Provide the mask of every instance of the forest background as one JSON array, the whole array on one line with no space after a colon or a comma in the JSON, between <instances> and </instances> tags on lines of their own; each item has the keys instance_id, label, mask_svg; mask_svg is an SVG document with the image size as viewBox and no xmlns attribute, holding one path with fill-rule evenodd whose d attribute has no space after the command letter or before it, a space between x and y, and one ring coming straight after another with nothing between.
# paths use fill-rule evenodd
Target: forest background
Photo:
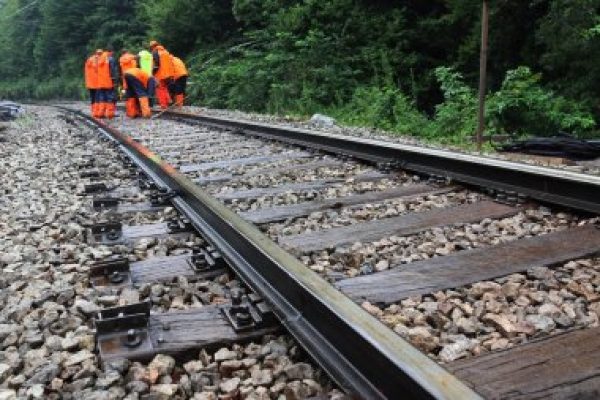
<instances>
[{"instance_id":1,"label":"forest background","mask_svg":"<svg viewBox=\"0 0 600 400\"><path fill-rule=\"evenodd\" d=\"M151 39L159 40L169 51L185 59L192 72L189 99L198 105L286 115L305 116L317 112L328 114L347 124L375 127L443 142L463 142L475 131L479 65L481 0L111 0L0 0L0 98L21 99L85 99L86 95L82 76L84 59L96 48L139 51ZM490 0L490 43L486 125L488 133L549 136L563 131L583 137L598 137L600 114L600 0Z\"/></svg>"}]
</instances>

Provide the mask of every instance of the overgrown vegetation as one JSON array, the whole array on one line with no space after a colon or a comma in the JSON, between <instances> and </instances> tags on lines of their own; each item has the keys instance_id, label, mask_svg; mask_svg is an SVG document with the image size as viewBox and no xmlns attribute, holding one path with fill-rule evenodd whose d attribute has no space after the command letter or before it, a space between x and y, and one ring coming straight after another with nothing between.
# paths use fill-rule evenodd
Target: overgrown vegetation
<instances>
[{"instance_id":1,"label":"overgrown vegetation","mask_svg":"<svg viewBox=\"0 0 600 400\"><path fill-rule=\"evenodd\" d=\"M191 100L205 106L284 114L308 115L324 111L349 124L370 126L438 141L461 143L474 133L476 122L479 41L481 0L394 1L390 0L127 0L69 0L7 0L0 8L0 71L0 97L46 99L59 97L84 98L82 67L84 58L97 47L141 49L151 37L163 42L170 51L185 57L192 70ZM582 136L596 135L600 96L600 0L491 1L490 54L487 105L487 131L493 133L524 135L552 135L562 131Z\"/></svg>"}]
</instances>

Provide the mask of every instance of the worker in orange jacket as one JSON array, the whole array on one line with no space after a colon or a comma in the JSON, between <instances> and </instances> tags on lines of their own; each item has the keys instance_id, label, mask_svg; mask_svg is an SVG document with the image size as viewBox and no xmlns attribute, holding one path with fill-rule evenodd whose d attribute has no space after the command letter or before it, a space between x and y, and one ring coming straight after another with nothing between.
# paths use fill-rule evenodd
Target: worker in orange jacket
<instances>
[{"instance_id":1,"label":"worker in orange jacket","mask_svg":"<svg viewBox=\"0 0 600 400\"><path fill-rule=\"evenodd\" d=\"M179 57L172 56L173 74L173 81L170 87L170 93L175 103L178 107L182 107L184 105L186 84L187 86L188 73L187 69L183 61Z\"/></svg>"},{"instance_id":2,"label":"worker in orange jacket","mask_svg":"<svg viewBox=\"0 0 600 400\"><path fill-rule=\"evenodd\" d=\"M124 74L125 71L129 69L138 67L138 63L137 58L134 54L130 53L128 50L124 50L119 60L119 64L121 80L122 88L126 91L126 84Z\"/></svg>"},{"instance_id":3,"label":"worker in orange jacket","mask_svg":"<svg viewBox=\"0 0 600 400\"><path fill-rule=\"evenodd\" d=\"M169 87L173 80L173 68L171 56L165 48L156 41L150 41L150 47L153 57L153 74L157 81L156 95L161 108L166 109L169 105L171 101L169 94Z\"/></svg>"},{"instance_id":4,"label":"worker in orange jacket","mask_svg":"<svg viewBox=\"0 0 600 400\"><path fill-rule=\"evenodd\" d=\"M115 63L110 51L97 50L96 54L99 56L98 69L97 111L97 118L113 118L116 110L115 84L117 80Z\"/></svg>"},{"instance_id":5,"label":"worker in orange jacket","mask_svg":"<svg viewBox=\"0 0 600 400\"><path fill-rule=\"evenodd\" d=\"M91 113L93 117L99 117L97 103L97 91L99 87L98 70L99 56L97 52L88 57L85 63L84 70L84 74L86 87L89 91L91 106Z\"/></svg>"},{"instance_id":6,"label":"worker in orange jacket","mask_svg":"<svg viewBox=\"0 0 600 400\"><path fill-rule=\"evenodd\" d=\"M126 70L123 74L127 89L126 90L126 115L131 118L135 118L139 116L145 117L147 118L151 116L151 109L149 103L149 98L153 97L156 86L156 79L140 68L134 67Z\"/></svg>"}]
</instances>

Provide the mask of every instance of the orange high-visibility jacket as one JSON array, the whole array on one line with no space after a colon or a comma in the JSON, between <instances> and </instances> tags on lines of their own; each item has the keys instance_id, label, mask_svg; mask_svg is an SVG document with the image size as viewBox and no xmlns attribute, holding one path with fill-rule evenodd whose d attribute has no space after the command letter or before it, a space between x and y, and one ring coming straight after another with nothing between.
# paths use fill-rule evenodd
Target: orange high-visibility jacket
<instances>
[{"instance_id":1,"label":"orange high-visibility jacket","mask_svg":"<svg viewBox=\"0 0 600 400\"><path fill-rule=\"evenodd\" d=\"M173 76L173 65L171 55L167 52L163 46L160 45L155 48L153 52L154 64L154 75L157 79L162 80L174 77Z\"/></svg>"},{"instance_id":2,"label":"orange high-visibility jacket","mask_svg":"<svg viewBox=\"0 0 600 400\"><path fill-rule=\"evenodd\" d=\"M92 54L86 61L84 68L85 83L87 89L99 89L98 68L98 64L99 58L96 54Z\"/></svg>"},{"instance_id":3,"label":"orange high-visibility jacket","mask_svg":"<svg viewBox=\"0 0 600 400\"><path fill-rule=\"evenodd\" d=\"M98 85L100 89L110 89L114 88L111 68L110 56L108 52L104 52L99 56L98 67Z\"/></svg>"},{"instance_id":4,"label":"orange high-visibility jacket","mask_svg":"<svg viewBox=\"0 0 600 400\"><path fill-rule=\"evenodd\" d=\"M137 67L133 67L135 68L130 68L124 71L123 76L128 75L135 77L144 87L144 88L148 88L148 84L150 79L152 79L152 78L148 73L141 69Z\"/></svg>"},{"instance_id":5,"label":"orange high-visibility jacket","mask_svg":"<svg viewBox=\"0 0 600 400\"><path fill-rule=\"evenodd\" d=\"M185 65L181 59L177 57L173 56L172 55L173 75L174 79L179 79L179 78L184 76L188 76L188 72Z\"/></svg>"},{"instance_id":6,"label":"orange high-visibility jacket","mask_svg":"<svg viewBox=\"0 0 600 400\"><path fill-rule=\"evenodd\" d=\"M135 68L138 66L136 56L128 52L127 52L120 57L119 62L120 70L123 77L122 82L124 89L126 85L124 78L124 72L129 69L131 68Z\"/></svg>"}]
</instances>

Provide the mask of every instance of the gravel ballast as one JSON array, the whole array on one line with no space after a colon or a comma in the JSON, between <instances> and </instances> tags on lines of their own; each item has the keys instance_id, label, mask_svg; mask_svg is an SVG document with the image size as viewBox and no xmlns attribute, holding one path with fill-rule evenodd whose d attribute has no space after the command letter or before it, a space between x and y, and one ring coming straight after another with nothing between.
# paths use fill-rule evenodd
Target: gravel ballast
<instances>
[{"instance_id":1,"label":"gravel ballast","mask_svg":"<svg viewBox=\"0 0 600 400\"><path fill-rule=\"evenodd\" d=\"M364 302L363 307L395 331L436 360L443 363L511 347L545 335L555 335L569 329L598 326L595 298L588 293L598 293L594 260L579 260L554 269L543 269L549 275L559 274L562 280L550 280L555 286L549 286L536 280L534 271L409 299L383 308ZM542 206L527 205L523 210L510 217L499 219L485 219L479 222L432 228L418 234L386 237L370 243L355 243L332 249L297 255L305 265L331 282L347 278L376 273L404 264L559 231L583 225L598 223L597 218L583 218L569 212L557 212ZM282 237L330 229L419 212L479 202L488 199L486 195L458 188L450 192L407 199L396 199L311 213L310 215L260 226L275 241ZM230 201L226 204L237 212L339 197L419 183L418 177L405 174L375 182L352 183L352 177L367 169L353 166L345 171L346 181L323 190L291 191L278 195ZM323 177L322 172L302 171L296 174L257 175L240 181L209 184L205 188L214 195L240 190L289 184ZM241 175L257 166L221 168L218 173ZM587 292L574 288L573 280L582 279ZM174 131L173 121L163 121L160 129ZM136 129L146 135L154 135L145 123ZM273 150L282 151L288 146L269 144ZM216 113L220 116L241 117L235 113ZM588 271L582 275L568 276L580 269ZM256 117L259 122L275 122ZM160 122L154 121L151 125L156 128ZM325 175L334 172L325 170ZM513 296L515 290L520 294Z\"/></svg>"},{"instance_id":2,"label":"gravel ballast","mask_svg":"<svg viewBox=\"0 0 600 400\"><path fill-rule=\"evenodd\" d=\"M577 329L598 327L600 315L600 259L591 258L576 260L549 268L536 268L500 278L419 296L413 296L393 304L382 305L365 302L360 305L384 324L441 364L512 348L517 345ZM304 254L291 249L306 266L331 282L388 270L397 266L565 230L589 224L598 224L600 220L527 202L514 216L498 219L485 219L476 223L460 223L428 229L420 233L403 236L388 236L372 242L356 243ZM343 166L292 170L305 163L336 159L320 153L307 158L279 160L268 163L226 166L186 173L191 178L203 180L202 187L214 196L224 196L236 191L258 189L330 179L342 179L324 189L294 190L248 199L222 200L237 213L379 191L426 182L411 174L400 173L372 182L354 182L356 175L375 171L373 167L342 159ZM487 195L462 188L454 188L448 192L405 199L391 199L315 212L273 223L261 225L260 229L276 241L291 236L402 216L407 214L492 200ZM174 282L157 287L145 286L141 298L151 298L154 308L161 311L190 308L226 301L229 290L241 284L228 274L203 283ZM180 147L184 154L160 149L156 151L176 166L259 155L300 151L291 146L266 141L261 149L259 140L223 132L216 135L224 140L241 139L220 148L218 141L207 148L195 149L192 138ZM206 128L161 119L132 121L120 118L111 123L116 127L141 138L151 149L169 142L160 138L166 132L171 136L214 135ZM234 112L200 109L199 113L258 121L417 145L422 145L412 139L383 137L371 130L335 127L318 127L300 122ZM580 172L595 173L592 169L563 167ZM221 178L213 183L207 178Z\"/></svg>"},{"instance_id":3,"label":"gravel ballast","mask_svg":"<svg viewBox=\"0 0 600 400\"><path fill-rule=\"evenodd\" d=\"M212 280L189 283L181 279L171 284L155 284L117 291L91 288L87 282L90 263L116 255L125 255L135 262L156 256L182 254L203 240L194 234L177 240L165 239L140 241L133 246L92 246L87 243L84 233L86 224L105 219L106 214L92 211L90 196L81 196L82 186L90 180L80 178L79 164L95 156L101 170L109 171L109 183L120 187L132 186L135 180L120 169L114 151L98 140L96 133L51 108L27 106L23 117L10 123L1 134L0 157L0 321L0 399L235 399L296 399L324 395L329 398L343 398L320 369L313 365L298 345L287 335L265 337L257 343L235 344L210 351L196 351L186 363L161 354L148 363L117 361L102 366L94 350L93 314L101 308L150 298L154 311L173 311L222 302L231 288L241 286L234 276L226 274ZM164 221L174 214L171 208L157 213L129 215L124 222L136 225ZM138 202L147 200L142 192L129 199Z\"/></svg>"}]
</instances>

